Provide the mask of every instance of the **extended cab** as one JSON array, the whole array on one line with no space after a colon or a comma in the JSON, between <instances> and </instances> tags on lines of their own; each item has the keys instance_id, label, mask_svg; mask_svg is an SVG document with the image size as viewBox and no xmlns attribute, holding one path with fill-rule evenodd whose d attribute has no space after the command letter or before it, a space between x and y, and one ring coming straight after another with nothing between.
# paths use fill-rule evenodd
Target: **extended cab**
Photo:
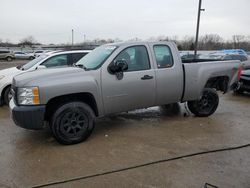
<instances>
[{"instance_id":1,"label":"extended cab","mask_svg":"<svg viewBox=\"0 0 250 188\"><path fill-rule=\"evenodd\" d=\"M42 70L27 73L14 77L12 85L12 91L14 96L10 103L13 120L19 126L28 129L42 129L48 122L54 136L61 144L73 144L81 142L87 138L91 133L94 127L95 119L110 114L128 111L134 109L143 108L179 102L187 102L191 112L198 116L203 117L213 114L216 110L219 103L219 99L216 90L220 90L226 92L236 86L241 70L238 61L233 61L229 63L223 61L215 62L189 63L186 64L182 62L177 48L175 44L171 42L139 42L135 43L122 43L110 44L99 47L84 57L77 63L75 67L71 67L58 69Z\"/></svg>"}]
</instances>

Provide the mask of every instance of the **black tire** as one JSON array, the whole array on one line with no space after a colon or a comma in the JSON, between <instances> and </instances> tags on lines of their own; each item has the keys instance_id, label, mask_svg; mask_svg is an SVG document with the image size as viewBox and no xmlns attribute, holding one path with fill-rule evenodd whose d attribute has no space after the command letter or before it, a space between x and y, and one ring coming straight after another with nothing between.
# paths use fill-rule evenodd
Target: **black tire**
<instances>
[{"instance_id":1,"label":"black tire","mask_svg":"<svg viewBox=\"0 0 250 188\"><path fill-rule=\"evenodd\" d=\"M12 57L8 57L5 59L9 62L10 62L14 59Z\"/></svg>"},{"instance_id":2,"label":"black tire","mask_svg":"<svg viewBox=\"0 0 250 188\"><path fill-rule=\"evenodd\" d=\"M53 135L58 142L65 145L70 145L79 143L85 141L91 134L94 128L95 124L95 115L93 111L87 104L80 102L70 102L63 105L57 109L53 116L51 120L50 125L52 132Z\"/></svg>"},{"instance_id":3,"label":"black tire","mask_svg":"<svg viewBox=\"0 0 250 188\"><path fill-rule=\"evenodd\" d=\"M4 98L4 104L9 105L9 103L12 97L11 94L11 87L9 86L5 89L4 93L3 98L4 96L3 100Z\"/></svg>"},{"instance_id":4,"label":"black tire","mask_svg":"<svg viewBox=\"0 0 250 188\"><path fill-rule=\"evenodd\" d=\"M28 58L30 59L28 60L32 60L36 58L32 56Z\"/></svg>"},{"instance_id":5,"label":"black tire","mask_svg":"<svg viewBox=\"0 0 250 188\"><path fill-rule=\"evenodd\" d=\"M219 97L217 93L214 89L209 88L205 88L203 91L203 94L201 99L196 101L188 101L187 105L188 105L189 110L194 114L199 117L207 117L211 115L217 110L219 103Z\"/></svg>"},{"instance_id":6,"label":"black tire","mask_svg":"<svg viewBox=\"0 0 250 188\"><path fill-rule=\"evenodd\" d=\"M244 92L244 90L240 89L236 90L235 89L234 94L238 95L236 94L243 94Z\"/></svg>"}]
</instances>

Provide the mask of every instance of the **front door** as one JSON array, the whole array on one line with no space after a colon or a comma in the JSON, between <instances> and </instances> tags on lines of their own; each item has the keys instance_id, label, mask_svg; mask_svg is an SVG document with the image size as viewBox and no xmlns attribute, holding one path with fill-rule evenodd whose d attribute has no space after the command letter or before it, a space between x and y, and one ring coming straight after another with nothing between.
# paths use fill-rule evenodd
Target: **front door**
<instances>
[{"instance_id":1,"label":"front door","mask_svg":"<svg viewBox=\"0 0 250 188\"><path fill-rule=\"evenodd\" d=\"M155 102L155 73L153 69L151 69L152 65L151 66L147 47L142 45L138 45L140 46L135 46L124 49L119 54L114 60L125 60L128 64L128 70L124 72L122 79L118 79L116 75L110 74L107 69L104 68L102 71L102 85L103 99L105 114L109 114L119 112L127 111L140 108L153 106Z\"/></svg>"}]
</instances>

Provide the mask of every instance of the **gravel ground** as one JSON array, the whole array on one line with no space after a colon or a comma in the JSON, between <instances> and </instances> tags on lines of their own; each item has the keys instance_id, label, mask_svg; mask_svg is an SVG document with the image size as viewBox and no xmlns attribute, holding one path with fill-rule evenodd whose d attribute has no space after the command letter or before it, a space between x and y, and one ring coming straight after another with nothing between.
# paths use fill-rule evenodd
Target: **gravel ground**
<instances>
[{"instance_id":1,"label":"gravel ground","mask_svg":"<svg viewBox=\"0 0 250 188\"><path fill-rule=\"evenodd\" d=\"M10 62L4 61L0 61L0 70L12 67L14 67L25 64L26 63L30 61L28 60L14 60Z\"/></svg>"}]
</instances>

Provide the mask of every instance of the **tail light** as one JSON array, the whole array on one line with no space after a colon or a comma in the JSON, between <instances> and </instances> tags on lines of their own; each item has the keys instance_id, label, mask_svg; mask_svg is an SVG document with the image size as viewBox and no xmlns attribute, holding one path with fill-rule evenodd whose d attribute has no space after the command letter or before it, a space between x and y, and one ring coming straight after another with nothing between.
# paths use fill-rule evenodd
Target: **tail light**
<instances>
[{"instance_id":1,"label":"tail light","mask_svg":"<svg viewBox=\"0 0 250 188\"><path fill-rule=\"evenodd\" d=\"M238 78L237 76L239 82L242 72L242 66L239 66L238 71Z\"/></svg>"}]
</instances>

